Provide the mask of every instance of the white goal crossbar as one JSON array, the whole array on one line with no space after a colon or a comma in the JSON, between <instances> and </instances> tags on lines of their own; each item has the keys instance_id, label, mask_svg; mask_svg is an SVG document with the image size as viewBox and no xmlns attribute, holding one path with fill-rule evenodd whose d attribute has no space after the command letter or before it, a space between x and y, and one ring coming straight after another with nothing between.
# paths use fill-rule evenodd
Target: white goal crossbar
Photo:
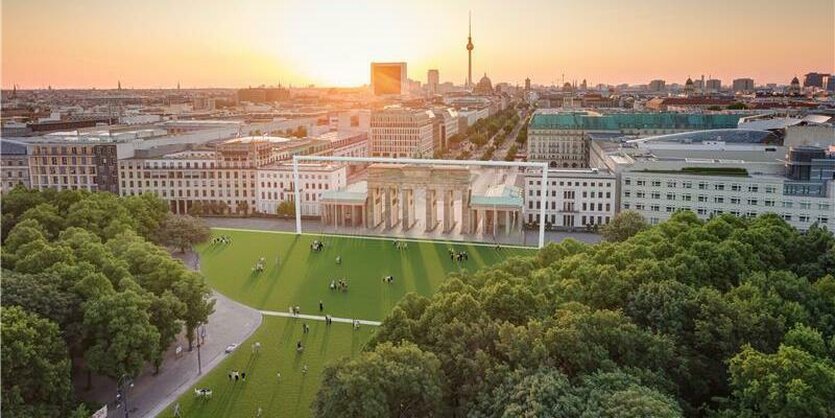
<instances>
[{"instance_id":1,"label":"white goal crossbar","mask_svg":"<svg viewBox=\"0 0 835 418\"><path fill-rule=\"evenodd\" d=\"M538 248L543 248L545 240L545 219L548 173L548 164L544 162L523 162L489 161L453 160L425 159L401 158L373 157L350 157L328 156L294 155L293 161L294 200L296 225L296 234L302 234L300 199L300 184L298 163L305 161L329 162L364 163L420 164L447 165L455 166L468 165L495 167L522 167L541 169L539 232Z\"/></svg>"}]
</instances>

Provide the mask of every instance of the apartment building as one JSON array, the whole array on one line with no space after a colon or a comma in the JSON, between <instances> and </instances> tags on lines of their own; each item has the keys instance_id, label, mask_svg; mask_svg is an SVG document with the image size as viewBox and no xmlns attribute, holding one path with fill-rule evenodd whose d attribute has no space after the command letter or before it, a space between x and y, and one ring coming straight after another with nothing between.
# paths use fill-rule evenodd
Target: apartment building
<instances>
[{"instance_id":1,"label":"apartment building","mask_svg":"<svg viewBox=\"0 0 835 418\"><path fill-rule=\"evenodd\" d=\"M277 145L287 142L287 138L265 137L244 137L225 140L212 149L191 150L159 155L139 154L135 157L119 161L119 178L122 196L133 195L149 192L153 193L170 202L172 213L186 214L199 201L201 209L210 208L221 213L249 214L256 209L256 169L278 161L278 153L273 151Z\"/></svg>"},{"instance_id":2,"label":"apartment building","mask_svg":"<svg viewBox=\"0 0 835 418\"><path fill-rule=\"evenodd\" d=\"M545 223L553 229L566 230L588 229L608 223L618 210L616 202L617 182L615 175L607 170L593 168L589 169L563 170L555 169L548 170L548 184L546 188L545 209ZM526 223L538 224L542 205L541 173L534 171L525 174L524 185L524 197L523 218Z\"/></svg>"}]
</instances>

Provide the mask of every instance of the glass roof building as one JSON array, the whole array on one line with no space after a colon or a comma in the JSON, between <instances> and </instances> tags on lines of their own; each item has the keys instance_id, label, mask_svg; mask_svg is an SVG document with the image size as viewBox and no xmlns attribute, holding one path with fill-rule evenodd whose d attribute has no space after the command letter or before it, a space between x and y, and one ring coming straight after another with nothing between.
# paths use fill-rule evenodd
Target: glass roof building
<instances>
[{"instance_id":1,"label":"glass roof building","mask_svg":"<svg viewBox=\"0 0 835 418\"><path fill-rule=\"evenodd\" d=\"M696 114L665 112L661 113L622 113L600 114L585 112L538 112L533 115L528 129L550 129L600 131L614 131L654 129L667 130L692 130L725 129L736 128L741 115L731 114Z\"/></svg>"},{"instance_id":2,"label":"glass roof building","mask_svg":"<svg viewBox=\"0 0 835 418\"><path fill-rule=\"evenodd\" d=\"M666 143L695 144L709 142L722 142L730 144L751 144L774 145L782 145L782 138L776 133L769 131L754 130L732 129L715 129L713 130L703 130L671 134L654 136L631 140L626 142L635 144L646 143Z\"/></svg>"}]
</instances>

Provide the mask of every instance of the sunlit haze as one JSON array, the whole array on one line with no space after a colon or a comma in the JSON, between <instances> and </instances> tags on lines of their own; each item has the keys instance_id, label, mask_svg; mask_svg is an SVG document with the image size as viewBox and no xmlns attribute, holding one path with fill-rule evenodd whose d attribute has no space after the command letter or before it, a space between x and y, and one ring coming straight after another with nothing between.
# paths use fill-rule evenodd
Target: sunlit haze
<instances>
[{"instance_id":1,"label":"sunlit haze","mask_svg":"<svg viewBox=\"0 0 835 418\"><path fill-rule=\"evenodd\" d=\"M466 70L467 13L473 11L473 74L487 73L493 80L520 83L528 76L537 84L587 79L589 83L646 83L654 77L682 83L687 77L752 78L759 83L788 83L791 77L811 71L835 72L835 11L832 0L799 1L711 0L688 2L662 0L518 1L386 1L244 0L240 1L88 0L4 0L2 6L2 86L9 89L14 83L23 88L114 87L119 79L124 87L173 87L179 82L185 87L236 87L262 84L355 86L369 83L370 61L406 61L410 78L425 82L427 69L439 68L441 81L464 82Z\"/></svg>"}]
</instances>

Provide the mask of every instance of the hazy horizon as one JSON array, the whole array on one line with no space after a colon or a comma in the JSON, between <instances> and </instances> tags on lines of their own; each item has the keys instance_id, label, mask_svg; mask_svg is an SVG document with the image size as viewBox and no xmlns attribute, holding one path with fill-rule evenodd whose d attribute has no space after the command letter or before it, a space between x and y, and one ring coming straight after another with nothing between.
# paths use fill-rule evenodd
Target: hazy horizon
<instances>
[{"instance_id":1,"label":"hazy horizon","mask_svg":"<svg viewBox=\"0 0 835 418\"><path fill-rule=\"evenodd\" d=\"M766 2L705 0L698 3L656 0L526 1L510 6L498 0L445 3L441 1L399 2L367 0L335 4L312 0L246 0L233 4L219 0L167 2L159 0L106 1L6 0L2 3L2 87L37 88L114 88L120 80L123 88L173 88L179 82L183 88L237 88L264 84L329 87L356 87L368 83L370 61L406 61L409 78L425 82L427 69L439 69L441 82L463 83L466 73L467 12L473 10L473 77L476 81L485 73L495 82L521 83L529 76L534 84L558 84L564 81L613 84L645 84L654 78L682 84L686 78L714 77L729 85L733 78L750 77L758 84L787 84L792 77L811 72L835 72L835 4L832 0L780 1Z\"/></svg>"}]
</instances>

